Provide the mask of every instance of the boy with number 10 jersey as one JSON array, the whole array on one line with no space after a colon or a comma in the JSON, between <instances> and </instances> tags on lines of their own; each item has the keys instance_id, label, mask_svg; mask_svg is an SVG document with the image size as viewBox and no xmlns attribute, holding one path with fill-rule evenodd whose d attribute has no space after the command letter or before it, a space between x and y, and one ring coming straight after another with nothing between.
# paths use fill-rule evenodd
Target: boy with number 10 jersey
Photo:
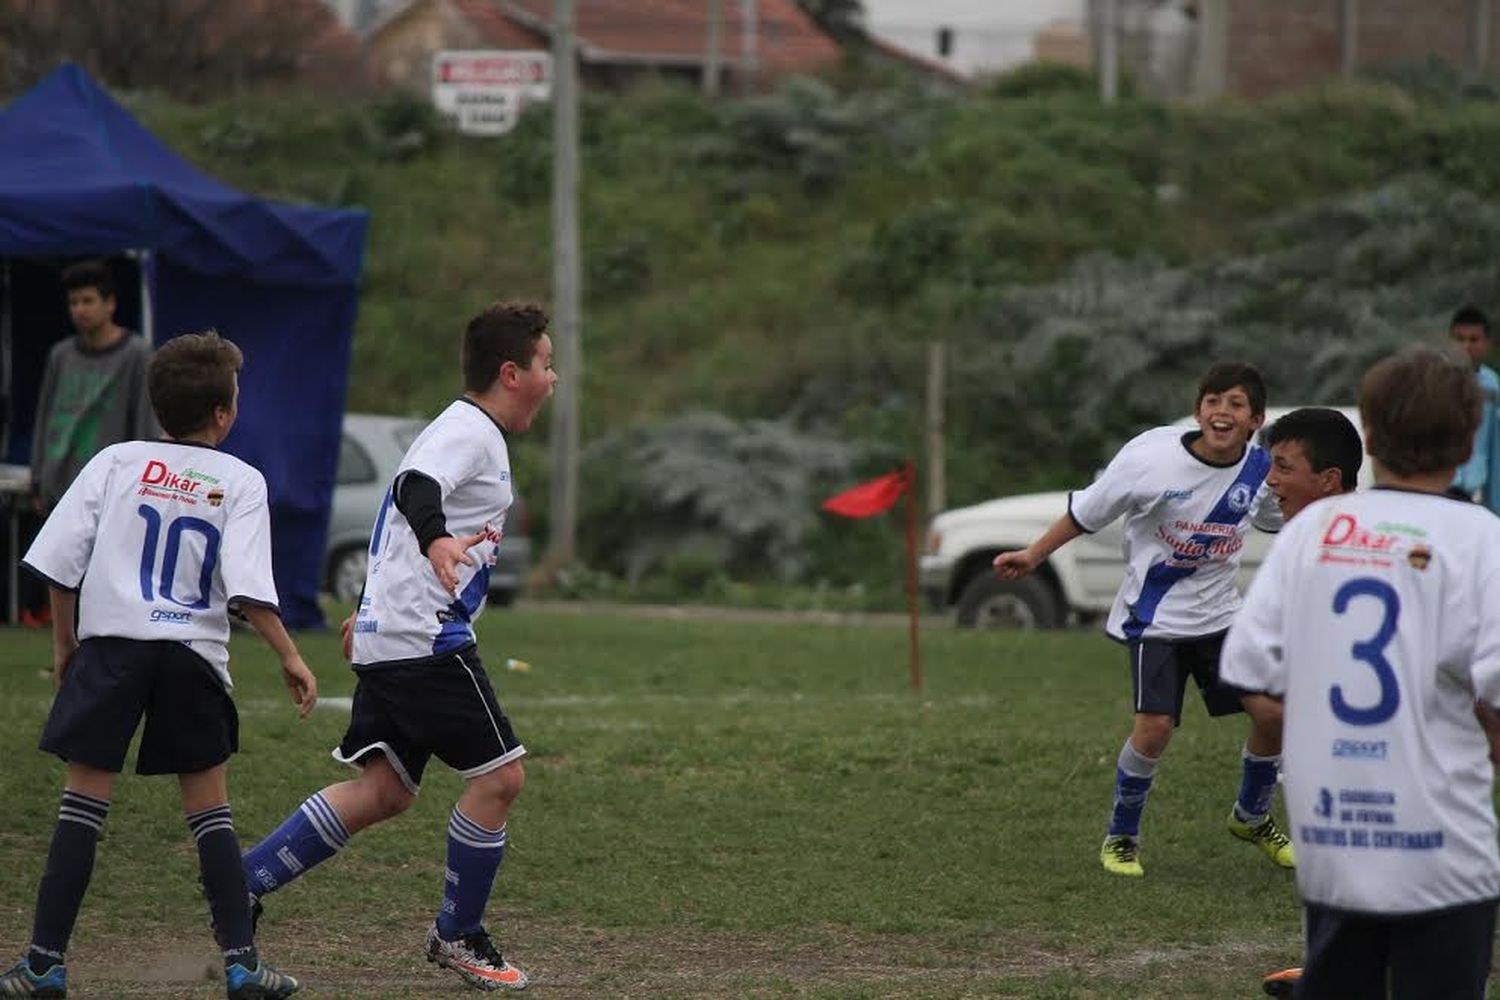
<instances>
[{"instance_id":1,"label":"boy with number 10 jersey","mask_svg":"<svg viewBox=\"0 0 1500 1000\"><path fill-rule=\"evenodd\" d=\"M97 845L134 731L146 719L136 761L139 774L177 774L184 813L197 847L201 877L225 962L229 998L284 998L298 990L298 982L260 962L227 792L227 760L238 748L238 721L228 667L229 607L234 604L279 656L284 680L304 717L316 701L316 683L280 621L271 569L270 529L265 480L252 466L217 450L238 417L239 348L212 332L175 337L158 350L148 366L148 394L167 440L113 444L89 461L55 507L23 561L25 566L48 583L51 593L55 676L59 686L39 746L67 761L66 784L40 888L28 955L0 978L0 996L65 996L65 954L93 866Z\"/></svg>"}]
</instances>

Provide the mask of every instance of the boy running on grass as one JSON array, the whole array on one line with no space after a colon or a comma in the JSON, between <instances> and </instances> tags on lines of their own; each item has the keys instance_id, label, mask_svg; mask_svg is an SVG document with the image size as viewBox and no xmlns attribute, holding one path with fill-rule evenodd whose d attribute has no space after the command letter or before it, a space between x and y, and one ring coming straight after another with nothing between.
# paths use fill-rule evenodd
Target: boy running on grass
<instances>
[{"instance_id":1,"label":"boy running on grass","mask_svg":"<svg viewBox=\"0 0 1500 1000\"><path fill-rule=\"evenodd\" d=\"M1107 634L1127 647L1133 690L1134 723L1118 755L1114 806L1099 860L1107 872L1134 877L1144 875L1139 855L1140 821L1161 757L1180 719L1186 683L1193 678L1212 717L1243 711L1238 692L1219 682L1218 666L1223 637L1241 601L1235 583L1244 538L1252 522L1267 531L1278 528L1282 519L1264 483L1272 462L1265 451L1249 442L1264 420L1266 393L1260 372L1249 364L1226 362L1213 365L1200 380L1195 407L1198 430L1164 427L1147 431L1126 444L1092 485L1069 495L1069 510L1025 549L1000 554L993 563L1005 579L1020 578L1043 563L1057 549L1085 532L1096 532L1121 516L1125 517L1123 547L1127 570L1106 625ZM1293 849L1270 815L1281 750L1275 731L1253 728L1244 747L1240 790L1227 822L1232 835L1257 845L1277 866L1293 868Z\"/></svg>"},{"instance_id":2,"label":"boy running on grass","mask_svg":"<svg viewBox=\"0 0 1500 1000\"><path fill-rule=\"evenodd\" d=\"M241 352L233 343L212 332L175 337L157 350L148 367L148 392L165 440L114 444L93 457L68 488L24 558L24 565L49 584L57 691L39 746L67 761L65 789L39 892L28 956L0 978L0 996L64 997L66 990L65 952L92 872L97 844L131 739L143 715L146 721L136 763L139 774L176 774L225 962L229 998L281 998L298 990L297 980L274 971L257 957L239 849L227 797L227 759L238 749L238 724L228 668L229 606L236 606L279 655L285 683L304 718L316 701L316 683L280 621L272 572L270 527L265 478L243 461L217 450L236 419Z\"/></svg>"},{"instance_id":3,"label":"boy running on grass","mask_svg":"<svg viewBox=\"0 0 1500 1000\"><path fill-rule=\"evenodd\" d=\"M1287 750L1284 799L1300 852L1298 886L1304 903L1306 962L1295 996L1462 1000L1484 997L1491 963L1500 872L1493 790L1492 738L1500 721L1500 520L1484 508L1444 496L1458 465L1469 456L1480 414L1480 391L1471 370L1435 350L1418 348L1377 363L1360 383L1360 411L1377 488L1313 503L1278 538L1225 642L1223 678L1250 692L1246 707L1257 715L1284 713Z\"/></svg>"},{"instance_id":4,"label":"boy running on grass","mask_svg":"<svg viewBox=\"0 0 1500 1000\"><path fill-rule=\"evenodd\" d=\"M546 313L534 306L495 304L473 319L465 331L462 354L465 391L411 445L374 524L366 586L356 614L344 623L344 641L358 678L350 725L333 757L361 769L358 777L318 791L245 857L243 864L255 903L334 855L355 832L404 812L412 804L429 758L435 756L467 778L467 787L450 816L442 903L425 939L425 956L481 989L523 989L527 975L504 959L483 926L484 911L505 849L507 815L524 782L523 748L498 702L478 655L473 627L487 597L489 570L513 498L507 436L528 430L556 383Z\"/></svg>"}]
</instances>

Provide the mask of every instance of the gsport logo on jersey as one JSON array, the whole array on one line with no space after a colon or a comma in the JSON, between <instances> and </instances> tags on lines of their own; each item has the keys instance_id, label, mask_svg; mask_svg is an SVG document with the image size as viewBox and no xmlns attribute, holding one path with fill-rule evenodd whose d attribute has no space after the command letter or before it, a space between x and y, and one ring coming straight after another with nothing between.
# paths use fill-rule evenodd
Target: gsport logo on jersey
<instances>
[{"instance_id":1,"label":"gsport logo on jersey","mask_svg":"<svg viewBox=\"0 0 1500 1000\"><path fill-rule=\"evenodd\" d=\"M197 505L200 500L206 500L210 506L217 507L223 503L224 494L220 479L189 468L180 473L174 472L164 463L154 458L147 462L140 479L141 486L138 495L182 502L190 506Z\"/></svg>"},{"instance_id":2,"label":"gsport logo on jersey","mask_svg":"<svg viewBox=\"0 0 1500 1000\"><path fill-rule=\"evenodd\" d=\"M186 611L173 611L157 609L153 609L149 616L150 622L160 624L175 624L186 625L191 623L193 617L191 613Z\"/></svg>"}]
</instances>

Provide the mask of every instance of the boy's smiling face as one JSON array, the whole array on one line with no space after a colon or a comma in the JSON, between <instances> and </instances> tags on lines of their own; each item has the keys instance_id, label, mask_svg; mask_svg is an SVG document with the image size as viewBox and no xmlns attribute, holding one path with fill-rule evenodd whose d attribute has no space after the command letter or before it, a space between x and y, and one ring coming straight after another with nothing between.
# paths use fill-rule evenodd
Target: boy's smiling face
<instances>
[{"instance_id":1,"label":"boy's smiling face","mask_svg":"<svg viewBox=\"0 0 1500 1000\"><path fill-rule=\"evenodd\" d=\"M1237 385L1222 392L1209 392L1200 399L1195 416L1203 436L1196 443L1201 446L1195 449L1203 457L1213 461L1231 461L1237 458L1248 441L1264 421L1264 414L1253 412L1249 394Z\"/></svg>"}]
</instances>

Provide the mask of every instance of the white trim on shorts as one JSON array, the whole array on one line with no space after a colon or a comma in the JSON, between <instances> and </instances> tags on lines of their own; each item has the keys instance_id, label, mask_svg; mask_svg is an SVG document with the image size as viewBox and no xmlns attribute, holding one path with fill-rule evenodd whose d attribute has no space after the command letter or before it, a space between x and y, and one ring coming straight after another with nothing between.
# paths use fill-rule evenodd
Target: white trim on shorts
<instances>
[{"instance_id":1,"label":"white trim on shorts","mask_svg":"<svg viewBox=\"0 0 1500 1000\"><path fill-rule=\"evenodd\" d=\"M1142 713L1144 682L1142 669L1144 645L1144 641L1136 641L1135 646L1135 685L1137 694L1135 708L1137 714Z\"/></svg>"},{"instance_id":2,"label":"white trim on shorts","mask_svg":"<svg viewBox=\"0 0 1500 1000\"><path fill-rule=\"evenodd\" d=\"M333 759L362 772L365 766L359 761L367 754L377 750L383 753L408 791L415 795L420 792L420 786L413 782L394 750L383 740L358 749L351 757L346 757L341 754L341 747L336 747L330 752Z\"/></svg>"},{"instance_id":3,"label":"white trim on shorts","mask_svg":"<svg viewBox=\"0 0 1500 1000\"><path fill-rule=\"evenodd\" d=\"M507 747L506 742L499 728L498 723L485 700L483 690L479 684L473 670L461 654L455 654L455 658L470 678L480 702L484 709L503 752L500 756L472 768L457 772L466 779L474 778L494 770L526 754L525 746L519 743L513 747Z\"/></svg>"}]
</instances>

